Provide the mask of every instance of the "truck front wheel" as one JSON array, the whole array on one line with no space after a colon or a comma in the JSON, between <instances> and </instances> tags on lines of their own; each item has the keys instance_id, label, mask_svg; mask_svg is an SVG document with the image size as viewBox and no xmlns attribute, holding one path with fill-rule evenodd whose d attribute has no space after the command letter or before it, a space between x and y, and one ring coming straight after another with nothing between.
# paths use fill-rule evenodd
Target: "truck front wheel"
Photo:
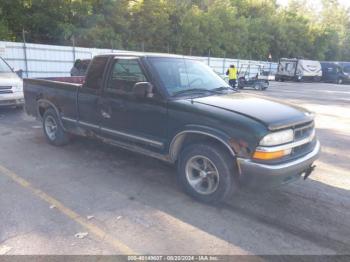
<instances>
[{"instance_id":1,"label":"truck front wheel","mask_svg":"<svg viewBox=\"0 0 350 262\"><path fill-rule=\"evenodd\" d=\"M209 143L207 144L193 144L186 147L180 154L178 164L178 175L179 181L187 194L200 201L211 204L221 202L228 198L236 187L235 178L235 170L234 161L231 156L221 147L213 143Z\"/></svg>"},{"instance_id":2,"label":"truck front wheel","mask_svg":"<svg viewBox=\"0 0 350 262\"><path fill-rule=\"evenodd\" d=\"M59 120L58 119L56 112L52 108L48 108L50 109L46 110L43 116L43 128L45 136L49 143L57 146L61 146L69 143L69 136L64 130Z\"/></svg>"}]
</instances>

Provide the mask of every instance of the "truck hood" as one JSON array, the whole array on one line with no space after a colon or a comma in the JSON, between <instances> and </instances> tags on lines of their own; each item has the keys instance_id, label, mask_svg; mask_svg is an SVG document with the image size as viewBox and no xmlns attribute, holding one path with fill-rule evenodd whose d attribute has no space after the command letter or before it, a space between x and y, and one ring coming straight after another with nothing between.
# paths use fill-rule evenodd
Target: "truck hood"
<instances>
[{"instance_id":1,"label":"truck hood","mask_svg":"<svg viewBox=\"0 0 350 262\"><path fill-rule=\"evenodd\" d=\"M0 73L0 79L17 79L19 78L16 73L10 72L5 72L7 73L1 72Z\"/></svg>"},{"instance_id":2,"label":"truck hood","mask_svg":"<svg viewBox=\"0 0 350 262\"><path fill-rule=\"evenodd\" d=\"M305 123L313 120L313 115L308 111L300 107L299 107L271 99L262 98L258 96L254 95L238 93L230 93L232 94L195 98L191 99L193 103L197 103L218 108L224 110L230 111L250 118L262 123L270 130L276 130L299 124Z\"/></svg>"}]
</instances>

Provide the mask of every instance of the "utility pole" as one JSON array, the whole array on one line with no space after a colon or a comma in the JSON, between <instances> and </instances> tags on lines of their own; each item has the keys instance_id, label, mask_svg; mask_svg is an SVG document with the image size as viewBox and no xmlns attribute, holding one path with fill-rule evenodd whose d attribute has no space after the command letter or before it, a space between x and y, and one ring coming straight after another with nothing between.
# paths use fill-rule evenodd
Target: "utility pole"
<instances>
[{"instance_id":1,"label":"utility pole","mask_svg":"<svg viewBox=\"0 0 350 262\"><path fill-rule=\"evenodd\" d=\"M208 54L208 66L210 66L210 60L211 54L211 50L209 47Z\"/></svg>"},{"instance_id":2,"label":"utility pole","mask_svg":"<svg viewBox=\"0 0 350 262\"><path fill-rule=\"evenodd\" d=\"M26 32L23 27L22 32L23 48L24 55L25 69L27 79L29 77L28 70L27 52L26 47L26 38L25 36Z\"/></svg>"},{"instance_id":3,"label":"utility pole","mask_svg":"<svg viewBox=\"0 0 350 262\"><path fill-rule=\"evenodd\" d=\"M73 44L72 48L73 62L74 65L76 59L75 44L75 37L73 34L72 39L72 46Z\"/></svg>"},{"instance_id":4,"label":"utility pole","mask_svg":"<svg viewBox=\"0 0 350 262\"><path fill-rule=\"evenodd\" d=\"M222 73L225 74L226 59L226 51L224 51L223 65L223 68Z\"/></svg>"}]
</instances>

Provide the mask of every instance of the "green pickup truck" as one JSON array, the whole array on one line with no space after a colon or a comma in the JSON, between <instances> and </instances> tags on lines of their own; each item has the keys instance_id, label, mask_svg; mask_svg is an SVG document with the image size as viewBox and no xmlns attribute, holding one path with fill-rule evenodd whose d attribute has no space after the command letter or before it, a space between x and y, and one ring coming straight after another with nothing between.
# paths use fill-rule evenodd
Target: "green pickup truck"
<instances>
[{"instance_id":1,"label":"green pickup truck","mask_svg":"<svg viewBox=\"0 0 350 262\"><path fill-rule=\"evenodd\" d=\"M69 83L69 78L49 80L33 79L25 79L24 86L26 112L41 119L45 136L51 144L59 146L69 143L72 135L78 135L97 138L107 143L176 164L178 171L178 180L187 193L198 200L208 203L224 201L235 191L244 186L268 187L289 183L302 177L307 178L314 168L313 163L318 157L320 150L320 144L315 135L313 114L304 109L234 90L207 66L200 62L174 55L150 54L128 52L95 56L89 66L87 74L82 84Z\"/></svg>"}]
</instances>

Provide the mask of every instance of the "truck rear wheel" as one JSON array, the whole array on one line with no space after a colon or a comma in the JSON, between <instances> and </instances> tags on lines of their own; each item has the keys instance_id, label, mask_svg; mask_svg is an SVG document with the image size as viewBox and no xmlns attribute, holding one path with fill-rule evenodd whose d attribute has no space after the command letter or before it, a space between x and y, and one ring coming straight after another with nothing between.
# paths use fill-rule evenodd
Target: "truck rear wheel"
<instances>
[{"instance_id":1,"label":"truck rear wheel","mask_svg":"<svg viewBox=\"0 0 350 262\"><path fill-rule=\"evenodd\" d=\"M68 144L70 139L69 135L65 132L60 122L54 109L50 108L49 109L45 111L43 118L43 128L45 136L49 143L58 146L60 146Z\"/></svg>"},{"instance_id":2,"label":"truck rear wheel","mask_svg":"<svg viewBox=\"0 0 350 262\"><path fill-rule=\"evenodd\" d=\"M194 198L202 202L213 204L214 203L222 202L229 197L236 187L235 178L235 168L233 158L223 148L213 143L209 143L207 144L193 144L186 147L180 154L178 164L178 179L185 192Z\"/></svg>"}]
</instances>

